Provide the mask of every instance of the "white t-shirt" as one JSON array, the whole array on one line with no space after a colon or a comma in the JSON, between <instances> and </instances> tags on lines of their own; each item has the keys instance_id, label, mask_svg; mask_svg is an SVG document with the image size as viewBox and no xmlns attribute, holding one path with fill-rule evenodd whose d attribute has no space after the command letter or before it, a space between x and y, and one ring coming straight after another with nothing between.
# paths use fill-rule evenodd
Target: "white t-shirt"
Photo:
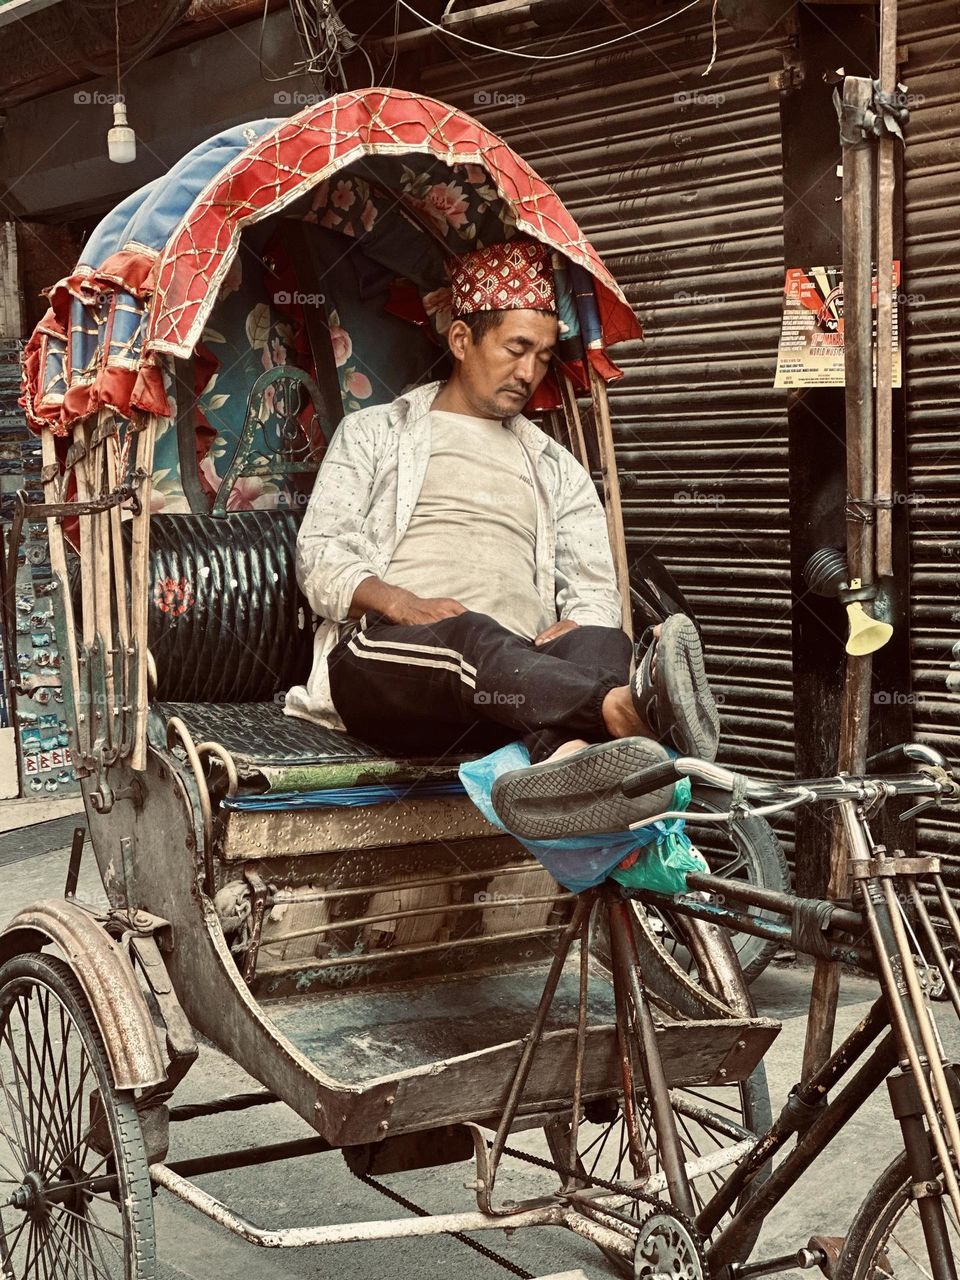
<instances>
[{"instance_id":1,"label":"white t-shirt","mask_svg":"<svg viewBox=\"0 0 960 1280\"><path fill-rule=\"evenodd\" d=\"M430 411L431 453L422 488L409 524L384 575L385 581L425 597L449 596L458 600L468 609L489 614L512 631L530 640L549 624L535 584L537 511L533 483L520 442L500 421L441 411Z\"/></svg>"}]
</instances>

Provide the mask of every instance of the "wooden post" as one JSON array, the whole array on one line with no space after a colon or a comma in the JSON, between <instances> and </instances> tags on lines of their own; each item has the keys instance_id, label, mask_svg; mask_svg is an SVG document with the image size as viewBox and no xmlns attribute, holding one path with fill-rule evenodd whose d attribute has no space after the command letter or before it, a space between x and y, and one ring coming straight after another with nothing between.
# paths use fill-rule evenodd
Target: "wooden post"
<instances>
[{"instance_id":1,"label":"wooden post","mask_svg":"<svg viewBox=\"0 0 960 1280\"><path fill-rule=\"evenodd\" d=\"M595 427L600 448L600 463L608 530L622 603L622 629L632 638L632 622L629 571L618 474L606 386L599 374L588 363Z\"/></svg>"},{"instance_id":2,"label":"wooden post","mask_svg":"<svg viewBox=\"0 0 960 1280\"><path fill-rule=\"evenodd\" d=\"M874 581L874 527L872 521L863 519L851 499L873 500L874 468L872 273L872 242L875 160L874 142L853 137L854 126L872 100L872 81L850 76L844 81L844 105L848 112L850 137L843 137L843 253L845 388L847 458L847 558L851 578ZM869 722L872 658L848 656L841 709L838 771L857 772L864 767ZM805 1080L827 1060L831 1052L839 986L839 968L835 962L818 959L815 970L804 1053L803 1076ZM831 871L827 897L845 896L847 879L847 849L842 829L835 822L831 837Z\"/></svg>"},{"instance_id":3,"label":"wooden post","mask_svg":"<svg viewBox=\"0 0 960 1280\"><path fill-rule=\"evenodd\" d=\"M130 583L133 680L131 685L132 727L131 768L140 771L146 769L146 725L148 701L147 677L149 562L149 531L154 447L158 419L149 414L144 425L137 430L135 454L131 463L131 473L142 470L144 474L138 492L140 510L133 516L131 542ZM128 430L134 430L132 422Z\"/></svg>"}]
</instances>

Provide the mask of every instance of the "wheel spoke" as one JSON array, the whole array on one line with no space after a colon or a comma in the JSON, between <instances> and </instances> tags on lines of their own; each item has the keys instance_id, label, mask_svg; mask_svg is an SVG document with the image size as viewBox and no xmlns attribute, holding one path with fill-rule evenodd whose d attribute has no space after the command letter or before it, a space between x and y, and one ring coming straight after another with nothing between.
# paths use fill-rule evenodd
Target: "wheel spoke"
<instances>
[{"instance_id":1,"label":"wheel spoke","mask_svg":"<svg viewBox=\"0 0 960 1280\"><path fill-rule=\"evenodd\" d=\"M88 1228L92 1227L106 1235L111 1236L123 1243L124 1239L123 1235L107 1228L103 1226L98 1222L87 1215L80 1214L64 1205L61 1204L56 1207L59 1211L81 1220L86 1224Z\"/></svg>"},{"instance_id":2,"label":"wheel spoke","mask_svg":"<svg viewBox=\"0 0 960 1280\"><path fill-rule=\"evenodd\" d=\"M59 1148L59 1143L71 1121L74 1104L78 1102L85 1082L90 1070L89 1065L85 1057L81 1075L76 1091L69 1104L67 1120L57 1133L54 1143L55 1147ZM66 1151L60 1153L60 1163L65 1164L89 1135L90 1129L81 1134ZM82 1104L80 1110L82 1123ZM72 1129L70 1134L72 1138Z\"/></svg>"},{"instance_id":3,"label":"wheel spoke","mask_svg":"<svg viewBox=\"0 0 960 1280\"><path fill-rule=\"evenodd\" d=\"M30 1114L24 1104L19 1073L16 1066L16 1052L11 1038L9 1042L13 1072L12 1081L16 1090L19 1106L14 1103L5 1078L0 1071L0 1086L5 1098L13 1129L13 1135L17 1140L18 1150L26 1170L34 1159L27 1135L29 1131ZM0 1043L6 1042L9 1032L9 1023L7 1023L0 1038ZM17 1126L16 1113L22 1118L22 1130ZM12 1135L7 1134L8 1141Z\"/></svg>"},{"instance_id":4,"label":"wheel spoke","mask_svg":"<svg viewBox=\"0 0 960 1280\"><path fill-rule=\"evenodd\" d=\"M74 1245L79 1255L83 1257L91 1266L95 1275L103 1275L107 1280L111 1280L109 1271L104 1271L99 1268L91 1253L84 1249L79 1238L79 1228L76 1235L62 1224L51 1218L52 1225ZM81 1228L86 1226L82 1219L79 1224Z\"/></svg>"},{"instance_id":5,"label":"wheel spoke","mask_svg":"<svg viewBox=\"0 0 960 1280\"><path fill-rule=\"evenodd\" d=\"M15 1235L11 1244L5 1245L11 1257L15 1250L25 1228L32 1223L25 1215Z\"/></svg>"}]
</instances>

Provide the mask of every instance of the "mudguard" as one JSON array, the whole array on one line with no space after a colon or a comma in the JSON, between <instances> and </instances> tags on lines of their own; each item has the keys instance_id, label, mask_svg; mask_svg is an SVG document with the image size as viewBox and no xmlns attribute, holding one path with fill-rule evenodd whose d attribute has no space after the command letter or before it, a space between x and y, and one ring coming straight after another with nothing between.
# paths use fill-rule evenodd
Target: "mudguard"
<instances>
[{"instance_id":1,"label":"mudguard","mask_svg":"<svg viewBox=\"0 0 960 1280\"><path fill-rule=\"evenodd\" d=\"M166 1079L166 1070L157 1033L137 977L125 953L90 910L68 900L50 899L37 902L19 911L0 935L0 964L20 954L38 951L46 945L56 946L83 989L104 1042L115 1086L119 1089L138 1089L157 1084Z\"/></svg>"}]
</instances>

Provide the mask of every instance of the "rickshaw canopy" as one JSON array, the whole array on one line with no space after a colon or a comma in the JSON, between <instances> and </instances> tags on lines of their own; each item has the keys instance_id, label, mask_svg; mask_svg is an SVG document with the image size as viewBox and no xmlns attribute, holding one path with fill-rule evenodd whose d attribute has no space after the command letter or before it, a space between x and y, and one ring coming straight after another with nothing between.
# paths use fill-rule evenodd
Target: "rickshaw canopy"
<instances>
[{"instance_id":1,"label":"rickshaw canopy","mask_svg":"<svg viewBox=\"0 0 960 1280\"><path fill-rule=\"evenodd\" d=\"M562 338L560 355L575 384L585 387L585 360L608 382L620 374L604 352L618 342L641 337L640 327L620 289L554 191L505 142L468 115L444 103L400 90L379 88L341 93L286 119L264 119L226 131L198 146L167 173L130 195L97 226L73 272L47 291L51 306L31 338L25 354L24 404L31 426L65 436L74 424L102 407L128 418L137 412L167 417L172 413L168 360L193 356L234 266L245 230L273 219L301 219L349 239L407 290L391 288L391 313L436 329L443 312L444 258L519 234L538 240L554 251Z\"/></svg>"}]
</instances>

